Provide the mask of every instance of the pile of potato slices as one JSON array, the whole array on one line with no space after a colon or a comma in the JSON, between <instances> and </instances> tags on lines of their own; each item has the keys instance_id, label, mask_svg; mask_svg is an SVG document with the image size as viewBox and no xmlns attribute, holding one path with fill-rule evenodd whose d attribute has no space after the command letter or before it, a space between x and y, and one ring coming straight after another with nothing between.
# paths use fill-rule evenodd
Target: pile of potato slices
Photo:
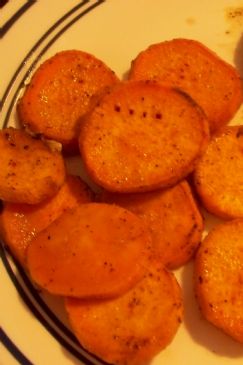
<instances>
[{"instance_id":1,"label":"pile of potato slices","mask_svg":"<svg viewBox=\"0 0 243 365\"><path fill-rule=\"evenodd\" d=\"M127 80L120 80L108 66L91 54L77 50L62 51L47 60L36 70L17 105L20 128L6 128L0 131L0 198L4 204L0 216L0 233L3 241L37 286L51 294L63 297L70 324L81 345L87 350L107 362L116 365L141 365L149 362L173 340L183 319L183 295L173 271L193 259L195 263L195 292L199 307L206 319L243 344L243 293L239 287L243 279L243 126L228 125L242 104L242 83L237 70L199 42L186 39L174 39L149 46L132 61ZM79 155L89 179L97 189L92 189L78 176L69 175L66 162L70 155ZM204 226L202 208L227 221L217 226L202 240Z\"/></svg>"}]
</instances>

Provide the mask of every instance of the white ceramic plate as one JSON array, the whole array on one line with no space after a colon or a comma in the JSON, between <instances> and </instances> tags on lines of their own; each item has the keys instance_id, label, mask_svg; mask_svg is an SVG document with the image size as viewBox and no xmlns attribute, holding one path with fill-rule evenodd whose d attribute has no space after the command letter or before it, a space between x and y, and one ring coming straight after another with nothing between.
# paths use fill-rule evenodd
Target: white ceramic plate
<instances>
[{"instance_id":1,"label":"white ceramic plate","mask_svg":"<svg viewBox=\"0 0 243 365\"><path fill-rule=\"evenodd\" d=\"M79 49L92 53L105 62L121 77L128 71L131 61L138 53L149 45L160 41L178 37L197 39L215 51L224 59L233 64L243 73L243 2L235 0L169 0L114 0L66 1L62 0L22 1L9 1L3 6L4 1L0 1L0 83L1 112L0 117L0 126L16 125L15 105L22 87L38 64L58 51L65 49ZM81 348L70 330L60 300L36 291L25 274L2 246L1 250L0 277L0 365L10 365L19 363L25 365L104 364ZM153 360L152 365L203 365L243 364L243 347L204 321L197 308L192 291L192 263L175 272L184 292L185 304L185 319L172 344ZM242 115L241 109L232 123L240 123ZM212 218L207 224L212 224Z\"/></svg>"}]
</instances>

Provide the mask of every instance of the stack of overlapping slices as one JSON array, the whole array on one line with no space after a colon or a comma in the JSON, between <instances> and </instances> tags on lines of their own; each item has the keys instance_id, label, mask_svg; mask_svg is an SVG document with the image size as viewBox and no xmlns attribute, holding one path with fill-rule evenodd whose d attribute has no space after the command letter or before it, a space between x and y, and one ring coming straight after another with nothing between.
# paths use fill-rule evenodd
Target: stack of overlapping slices
<instances>
[{"instance_id":1,"label":"stack of overlapping slices","mask_svg":"<svg viewBox=\"0 0 243 365\"><path fill-rule=\"evenodd\" d=\"M4 201L1 216L1 236L14 256L25 268L35 283L52 294L63 297L72 328L83 347L107 362L119 365L139 365L149 361L172 341L183 318L183 303L181 290L172 270L186 264L196 253L202 237L203 219L193 191L195 186L202 204L213 213L233 218L242 216L242 187L242 135L240 127L225 127L242 103L241 80L236 70L197 41L176 39L151 46L139 54L132 64L128 79L121 81L102 61L82 51L73 50L60 52L45 62L38 68L20 99L17 108L21 129L8 128L0 132L1 157L0 198ZM212 254L206 256L203 241L196 257L196 290L199 302L207 318L218 325L210 316L217 315L221 309L217 302L218 313L211 302L210 293L216 293L221 284L204 277L210 271L204 262L213 262ZM79 178L68 174L65 164L66 156L79 153L86 173L98 189L94 192ZM230 187L223 189L227 176L226 171L236 171L230 182ZM236 287L232 285L223 298L228 302L234 299L224 297ZM225 305L231 319L236 315ZM237 227L243 225L241 220L237 221Z\"/></svg>"}]
</instances>

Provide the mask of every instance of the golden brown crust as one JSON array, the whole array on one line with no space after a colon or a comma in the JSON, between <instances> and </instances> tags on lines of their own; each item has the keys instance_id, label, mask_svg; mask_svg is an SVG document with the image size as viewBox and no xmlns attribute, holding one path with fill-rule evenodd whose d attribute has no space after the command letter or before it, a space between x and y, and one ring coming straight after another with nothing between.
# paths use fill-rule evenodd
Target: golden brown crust
<instances>
[{"instance_id":1,"label":"golden brown crust","mask_svg":"<svg viewBox=\"0 0 243 365\"><path fill-rule=\"evenodd\" d=\"M79 141L81 154L88 172L92 179L99 185L110 191L123 192L134 192L149 191L157 188L171 186L183 178L193 170L198 159L204 150L208 141L208 122L202 110L194 103L190 97L175 89L164 87L156 82L136 81L127 81L119 84L103 97L100 102L86 119L82 127Z\"/></svg>"},{"instance_id":2,"label":"golden brown crust","mask_svg":"<svg viewBox=\"0 0 243 365\"><path fill-rule=\"evenodd\" d=\"M65 181L66 174L64 161L60 153L52 150L41 140L33 138L23 130L17 129L10 127L0 131L0 148L1 152L0 157L0 199L11 202L19 203L36 204L56 194Z\"/></svg>"},{"instance_id":3,"label":"golden brown crust","mask_svg":"<svg viewBox=\"0 0 243 365\"><path fill-rule=\"evenodd\" d=\"M118 298L107 301L84 301L76 299L66 299L65 304L73 330L82 345L88 350L107 362L117 365L141 365L149 362L155 355L166 347L173 339L177 331L183 315L183 308L180 288L173 274L168 272L161 267L152 269L147 274L143 280L139 282L136 286L124 295Z\"/></svg>"},{"instance_id":4,"label":"golden brown crust","mask_svg":"<svg viewBox=\"0 0 243 365\"><path fill-rule=\"evenodd\" d=\"M230 126L224 128L212 139L205 152L198 164L194 173L194 178L195 186L203 204L208 211L222 218L234 218L243 217L243 179L242 175L243 167L243 126Z\"/></svg>"},{"instance_id":5,"label":"golden brown crust","mask_svg":"<svg viewBox=\"0 0 243 365\"><path fill-rule=\"evenodd\" d=\"M149 251L151 244L151 238L147 229L143 226L143 222L135 215L129 211L117 206L98 203L88 203L80 205L73 210L69 210L32 240L27 251L27 266L34 281L45 289L54 294L90 298L104 298L117 296L129 289L142 278L148 264Z\"/></svg>"},{"instance_id":6,"label":"golden brown crust","mask_svg":"<svg viewBox=\"0 0 243 365\"><path fill-rule=\"evenodd\" d=\"M240 106L243 100L242 87L240 76L236 69L224 61L209 49L198 41L186 39L175 39L151 45L145 50L140 53L132 63L129 79L154 79L158 80L164 84L180 88L189 94L203 109L209 119L210 129L213 132L229 122Z\"/></svg>"},{"instance_id":7,"label":"golden brown crust","mask_svg":"<svg viewBox=\"0 0 243 365\"><path fill-rule=\"evenodd\" d=\"M100 198L101 200L106 202L120 205L138 215L146 224L152 235L153 243L154 256L168 268L173 269L183 265L191 259L200 242L203 228L203 220L191 191L189 184L185 180L173 187L163 190L158 190L146 193L120 194L103 191Z\"/></svg>"},{"instance_id":8,"label":"golden brown crust","mask_svg":"<svg viewBox=\"0 0 243 365\"><path fill-rule=\"evenodd\" d=\"M40 232L47 227L60 216L63 212L76 206L79 204L88 202L92 200L92 193L85 183L78 177L69 175L57 194L41 203L33 205L10 203L5 202L2 212L0 214L0 234L5 244L8 246L12 253L23 266L26 266L26 254L27 248L31 240Z\"/></svg>"},{"instance_id":9,"label":"golden brown crust","mask_svg":"<svg viewBox=\"0 0 243 365\"><path fill-rule=\"evenodd\" d=\"M243 343L243 295L242 284L243 262L243 219L236 219L217 226L211 231L201 245L196 256L195 263L195 289L198 302L202 312L206 319L239 342Z\"/></svg>"},{"instance_id":10,"label":"golden brown crust","mask_svg":"<svg viewBox=\"0 0 243 365\"><path fill-rule=\"evenodd\" d=\"M79 133L79 126L84 116L89 110L103 89L119 81L112 71L101 61L92 55L82 51L76 50L66 50L58 53L43 63L34 74L21 99L18 105L18 114L22 125L26 126L33 132L42 134L48 138L58 141L62 143L65 151L73 153L78 151L78 145L77 141Z\"/></svg>"}]
</instances>

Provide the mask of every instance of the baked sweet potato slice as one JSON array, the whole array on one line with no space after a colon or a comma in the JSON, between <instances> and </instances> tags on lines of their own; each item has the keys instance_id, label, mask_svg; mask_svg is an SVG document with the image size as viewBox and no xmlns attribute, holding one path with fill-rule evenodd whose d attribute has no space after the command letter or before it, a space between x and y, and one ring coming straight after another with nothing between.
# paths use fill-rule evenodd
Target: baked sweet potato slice
<instances>
[{"instance_id":1,"label":"baked sweet potato slice","mask_svg":"<svg viewBox=\"0 0 243 365\"><path fill-rule=\"evenodd\" d=\"M221 130L211 141L205 153L200 160L195 170L194 175L195 186L205 208L210 212L224 219L243 217L243 126L228 126Z\"/></svg>"},{"instance_id":2,"label":"baked sweet potato slice","mask_svg":"<svg viewBox=\"0 0 243 365\"><path fill-rule=\"evenodd\" d=\"M78 151L78 144L79 126L84 116L92 106L95 99L106 87L116 83L118 79L112 70L101 61L92 55L79 50L67 50L58 53L44 62L35 72L20 101L17 108L19 117L21 123L33 132L42 134L48 138L61 142L65 151L73 153Z\"/></svg>"},{"instance_id":3,"label":"baked sweet potato slice","mask_svg":"<svg viewBox=\"0 0 243 365\"><path fill-rule=\"evenodd\" d=\"M79 205L80 204L90 202L92 199L92 193L84 182L78 177L69 175L57 194L41 203L34 205L10 203L4 203L3 209L0 215L0 234L4 242L18 261L24 266L26 265L26 250L31 240L40 232L47 227L67 210Z\"/></svg>"},{"instance_id":4,"label":"baked sweet potato slice","mask_svg":"<svg viewBox=\"0 0 243 365\"><path fill-rule=\"evenodd\" d=\"M203 221L189 185L185 180L173 187L166 189L143 193L120 194L103 191L100 197L102 201L119 205L130 210L139 216L144 221L151 233L153 241L154 254L168 269L174 269L183 265L191 259L200 242L203 228Z\"/></svg>"},{"instance_id":5,"label":"baked sweet potato slice","mask_svg":"<svg viewBox=\"0 0 243 365\"><path fill-rule=\"evenodd\" d=\"M240 76L236 69L231 65L227 63L205 46L198 41L187 39L173 39L173 40L161 42L150 46L139 54L132 62L129 78L137 80L140 79L154 79L158 80L164 84L180 88L190 95L202 108L208 117L211 132L213 132L229 122L239 108L243 100L242 87Z\"/></svg>"},{"instance_id":6,"label":"baked sweet potato slice","mask_svg":"<svg viewBox=\"0 0 243 365\"><path fill-rule=\"evenodd\" d=\"M202 243L197 253L195 261L195 290L198 303L203 314L207 320L239 342L243 343L243 290L242 286L243 266L243 219L236 219L217 226L211 231Z\"/></svg>"},{"instance_id":7,"label":"baked sweet potato slice","mask_svg":"<svg viewBox=\"0 0 243 365\"><path fill-rule=\"evenodd\" d=\"M173 339L179 327L183 314L183 308L180 288L173 274L168 272L163 268L154 268L149 271L143 280L128 292L121 296L112 300L100 301L84 301L74 298L66 298L65 305L71 325L78 339L83 347L103 360L116 365L140 365L147 364L153 357L167 346Z\"/></svg>"},{"instance_id":8,"label":"baked sweet potato slice","mask_svg":"<svg viewBox=\"0 0 243 365\"><path fill-rule=\"evenodd\" d=\"M208 141L208 122L203 112L190 97L175 89L164 87L156 82L136 81L128 81L119 84L103 97L100 102L88 116L82 126L79 142L81 154L88 173L94 182L109 191L120 192L136 192L149 191L157 188L170 186L181 180L194 169L196 162L203 152Z\"/></svg>"},{"instance_id":9,"label":"baked sweet potato slice","mask_svg":"<svg viewBox=\"0 0 243 365\"><path fill-rule=\"evenodd\" d=\"M149 250L151 243L151 238L148 231L143 226L143 222L135 215L129 211L117 206L99 203L87 203L65 213L37 236L30 244L27 251L27 264L30 274L35 282L45 289L54 294L89 298L110 297L116 296L126 291L142 278L148 264Z\"/></svg>"},{"instance_id":10,"label":"baked sweet potato slice","mask_svg":"<svg viewBox=\"0 0 243 365\"><path fill-rule=\"evenodd\" d=\"M17 129L10 127L0 131L0 184L0 199L11 202L19 203L36 204L56 194L65 181L66 174L64 161L61 155L58 151L51 150L48 145L41 140L33 138L23 130Z\"/></svg>"}]
</instances>

